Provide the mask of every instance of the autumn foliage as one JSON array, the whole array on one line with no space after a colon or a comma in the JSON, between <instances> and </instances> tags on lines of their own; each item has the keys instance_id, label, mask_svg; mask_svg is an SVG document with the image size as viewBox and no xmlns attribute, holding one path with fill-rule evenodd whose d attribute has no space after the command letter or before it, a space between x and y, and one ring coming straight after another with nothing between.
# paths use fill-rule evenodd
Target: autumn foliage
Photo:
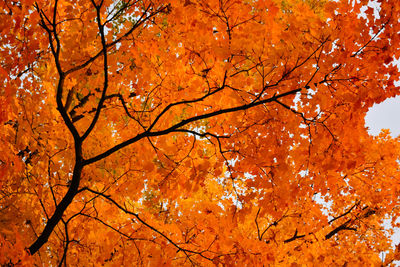
<instances>
[{"instance_id":1,"label":"autumn foliage","mask_svg":"<svg viewBox=\"0 0 400 267\"><path fill-rule=\"evenodd\" d=\"M301 264L322 266L369 265L389 264L400 257L399 249L392 248L390 234L400 215L399 139L384 131L377 137L369 136L363 122L365 114L372 105L400 93L394 82L400 78L393 60L400 57L400 2L393 0L379 0L368 6L369 1L273 0L124 0L24 0L18 1L0 0L0 265L73 266L150 266L175 265L257 266Z\"/></svg>"}]
</instances>

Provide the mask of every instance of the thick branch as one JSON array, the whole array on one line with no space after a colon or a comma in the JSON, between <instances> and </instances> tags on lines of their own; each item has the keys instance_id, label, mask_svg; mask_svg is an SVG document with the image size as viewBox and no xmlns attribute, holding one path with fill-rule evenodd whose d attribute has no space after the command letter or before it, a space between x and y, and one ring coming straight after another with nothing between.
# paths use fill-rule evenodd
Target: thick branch
<instances>
[{"instance_id":1,"label":"thick branch","mask_svg":"<svg viewBox=\"0 0 400 267\"><path fill-rule=\"evenodd\" d=\"M55 212L47 222L45 227L43 231L37 239L28 249L31 255L35 254L48 240L49 237L58 223L59 223L62 218L64 212L70 204L78 191L79 185L83 164L79 161L75 164L73 175L70 186L66 194L56 208Z\"/></svg>"},{"instance_id":2,"label":"thick branch","mask_svg":"<svg viewBox=\"0 0 400 267\"><path fill-rule=\"evenodd\" d=\"M351 227L347 226L352 222L351 218L344 223L334 229L325 236L325 239L329 239L338 233L343 230L349 230L356 231L357 229L353 227Z\"/></svg>"},{"instance_id":3,"label":"thick branch","mask_svg":"<svg viewBox=\"0 0 400 267\"><path fill-rule=\"evenodd\" d=\"M84 165L88 165L103 159L118 151L123 148L140 140L144 138L151 137L160 136L168 134L190 123L213 117L224 114L236 112L245 110L264 104L275 101L280 98L290 95L296 94L296 93L301 91L301 88L298 88L278 95L274 95L273 97L255 102L238 106L236 107L228 108L215 111L201 115L195 116L184 120L164 130L152 132L148 130L139 134L134 137L123 142L96 156L91 158L84 161Z\"/></svg>"}]
</instances>

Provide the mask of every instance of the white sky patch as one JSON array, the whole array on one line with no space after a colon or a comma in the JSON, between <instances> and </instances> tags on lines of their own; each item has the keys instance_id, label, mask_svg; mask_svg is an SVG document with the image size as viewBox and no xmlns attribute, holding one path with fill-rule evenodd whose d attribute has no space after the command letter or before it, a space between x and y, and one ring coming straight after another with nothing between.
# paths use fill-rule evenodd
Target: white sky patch
<instances>
[{"instance_id":1,"label":"white sky patch","mask_svg":"<svg viewBox=\"0 0 400 267\"><path fill-rule=\"evenodd\" d=\"M328 220L331 220L332 218L329 214L331 211L331 207L333 203L333 201L331 200L326 201L324 197L321 193L318 193L313 196L313 200L318 204L322 206L320 208L322 212L325 216L328 216Z\"/></svg>"},{"instance_id":2,"label":"white sky patch","mask_svg":"<svg viewBox=\"0 0 400 267\"><path fill-rule=\"evenodd\" d=\"M378 135L382 129L389 129L391 133L392 137L397 137L400 133L400 96L393 98L389 98L382 102L383 103L373 105L369 110L365 118L365 124L367 128L368 126L368 131L370 135Z\"/></svg>"}]
</instances>

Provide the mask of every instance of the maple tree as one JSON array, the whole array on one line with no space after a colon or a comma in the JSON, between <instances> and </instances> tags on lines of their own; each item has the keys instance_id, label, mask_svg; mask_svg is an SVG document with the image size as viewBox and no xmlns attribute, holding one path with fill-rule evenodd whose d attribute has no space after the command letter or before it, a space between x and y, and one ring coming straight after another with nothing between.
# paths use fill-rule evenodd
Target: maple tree
<instances>
[{"instance_id":1,"label":"maple tree","mask_svg":"<svg viewBox=\"0 0 400 267\"><path fill-rule=\"evenodd\" d=\"M368 263L388 264L399 258L399 250L391 247L390 230L384 229L383 220L390 220L393 228L399 215L399 139L384 131L377 137L369 136L364 125L364 118L369 106L400 93L394 82L400 77L393 60L399 57L400 5L395 0L375 1L375 8L368 5L369 1L269 0L169 0L87 0L69 1L65 0L19 1L2 0L0 15L0 128L0 263L4 265L87 265L91 264L142 265L279 265L320 263L339 265ZM389 252L384 260L381 252Z\"/></svg>"}]
</instances>

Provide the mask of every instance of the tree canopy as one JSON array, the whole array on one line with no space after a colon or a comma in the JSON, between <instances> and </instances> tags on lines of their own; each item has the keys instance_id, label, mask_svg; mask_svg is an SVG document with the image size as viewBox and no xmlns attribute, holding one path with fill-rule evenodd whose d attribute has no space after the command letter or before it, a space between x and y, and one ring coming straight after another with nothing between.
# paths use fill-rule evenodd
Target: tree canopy
<instances>
[{"instance_id":1,"label":"tree canopy","mask_svg":"<svg viewBox=\"0 0 400 267\"><path fill-rule=\"evenodd\" d=\"M391 246L390 231L395 227L400 214L399 138L394 138L385 130L377 138L368 135L364 122L365 114L372 105L400 93L394 82L400 79L394 60L400 57L400 2L392 0L359 1L281 0L40 0L0 1L0 265L89 266L93 265L138 266L185 265L254 266L302 264L344 265L351 264L389 264L400 257L399 250Z\"/></svg>"}]
</instances>

